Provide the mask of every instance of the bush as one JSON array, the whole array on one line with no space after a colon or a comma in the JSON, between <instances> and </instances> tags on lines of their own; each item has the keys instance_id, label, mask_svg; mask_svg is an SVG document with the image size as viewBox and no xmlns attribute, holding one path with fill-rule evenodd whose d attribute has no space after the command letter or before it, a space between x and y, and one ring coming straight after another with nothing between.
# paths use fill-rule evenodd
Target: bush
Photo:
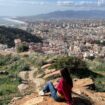
<instances>
[{"instance_id":1,"label":"bush","mask_svg":"<svg viewBox=\"0 0 105 105\"><path fill-rule=\"evenodd\" d=\"M85 62L80 59L76 57L68 56L64 57L59 57L56 59L55 60L53 66L54 67L57 69L65 68L65 67L73 70L78 69L87 69L87 66Z\"/></svg>"},{"instance_id":2,"label":"bush","mask_svg":"<svg viewBox=\"0 0 105 105\"><path fill-rule=\"evenodd\" d=\"M15 74L16 75L21 71L29 71L30 69L29 65L24 62L24 60L20 60L14 63L14 64L9 66L8 70L9 70L11 74Z\"/></svg>"},{"instance_id":3,"label":"bush","mask_svg":"<svg viewBox=\"0 0 105 105\"><path fill-rule=\"evenodd\" d=\"M95 85L96 89L95 90L99 92L105 92L105 77L97 77L99 78L95 78L94 82L95 80Z\"/></svg>"},{"instance_id":4,"label":"bush","mask_svg":"<svg viewBox=\"0 0 105 105\"><path fill-rule=\"evenodd\" d=\"M41 67L44 63L45 65L46 60L46 56L38 53L32 53L32 55L31 53L27 59L30 63L31 64L36 67Z\"/></svg>"},{"instance_id":5,"label":"bush","mask_svg":"<svg viewBox=\"0 0 105 105\"><path fill-rule=\"evenodd\" d=\"M102 46L105 46L105 41L100 42L102 41L98 40L96 40L95 43Z\"/></svg>"},{"instance_id":6,"label":"bush","mask_svg":"<svg viewBox=\"0 0 105 105\"><path fill-rule=\"evenodd\" d=\"M29 65L25 62L25 60L20 58L19 56L15 55L14 55L8 54L10 55L7 55L3 56L5 55L0 55L0 70L3 71L1 70L8 72L8 75L0 75L0 105L8 105L8 104L13 97L15 97L18 92L17 87L21 81L21 80L22 79L18 78L18 74L19 72L24 70L28 70L30 69Z\"/></svg>"},{"instance_id":7,"label":"bush","mask_svg":"<svg viewBox=\"0 0 105 105\"><path fill-rule=\"evenodd\" d=\"M19 60L19 57L17 56L13 56L10 54L5 56L1 55L0 56L0 66L7 65L13 63L15 61Z\"/></svg>"},{"instance_id":8,"label":"bush","mask_svg":"<svg viewBox=\"0 0 105 105\"><path fill-rule=\"evenodd\" d=\"M87 66L86 62L76 57L68 56L64 57L58 57L58 58L54 60L54 62L50 68L54 68L58 69L67 68L69 69L71 75L72 74L74 76L81 78L88 77L96 77L97 75L97 74L89 70L89 68Z\"/></svg>"},{"instance_id":9,"label":"bush","mask_svg":"<svg viewBox=\"0 0 105 105\"><path fill-rule=\"evenodd\" d=\"M17 51L18 53L28 51L29 49L29 48L26 44L22 43L21 45L20 43L17 47Z\"/></svg>"}]
</instances>

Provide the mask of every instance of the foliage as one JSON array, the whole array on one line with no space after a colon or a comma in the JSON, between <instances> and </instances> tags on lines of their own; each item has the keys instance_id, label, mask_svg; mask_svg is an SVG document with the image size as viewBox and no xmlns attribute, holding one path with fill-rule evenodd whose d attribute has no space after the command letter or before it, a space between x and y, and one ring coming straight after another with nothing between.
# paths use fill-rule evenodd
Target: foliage
<instances>
[{"instance_id":1,"label":"foliage","mask_svg":"<svg viewBox=\"0 0 105 105\"><path fill-rule=\"evenodd\" d=\"M25 59L21 59L19 56L8 54L10 55L0 55L0 71L7 71L8 73L8 75L2 74L0 74L0 105L7 105L10 101L17 93L18 92L17 87L20 83L21 82L19 77L18 79L18 74L19 72L24 70L28 70L30 69L28 64L23 60Z\"/></svg>"},{"instance_id":2,"label":"foliage","mask_svg":"<svg viewBox=\"0 0 105 105\"><path fill-rule=\"evenodd\" d=\"M28 45L27 45L23 43L19 44L17 47L17 51L18 53L28 51L29 49Z\"/></svg>"},{"instance_id":3,"label":"foliage","mask_svg":"<svg viewBox=\"0 0 105 105\"><path fill-rule=\"evenodd\" d=\"M17 62L15 62L12 66L11 64L8 68L9 72L15 75L16 75L21 71L29 71L30 70L29 65L24 62L20 61Z\"/></svg>"},{"instance_id":4,"label":"foliage","mask_svg":"<svg viewBox=\"0 0 105 105\"><path fill-rule=\"evenodd\" d=\"M33 65L37 67L41 67L46 61L46 56L38 53L32 53L32 55L31 53L27 59L27 61L28 61Z\"/></svg>"},{"instance_id":5,"label":"foliage","mask_svg":"<svg viewBox=\"0 0 105 105\"><path fill-rule=\"evenodd\" d=\"M105 41L100 42L102 41L98 40L96 40L95 43L102 46L105 46Z\"/></svg>"},{"instance_id":6,"label":"foliage","mask_svg":"<svg viewBox=\"0 0 105 105\"><path fill-rule=\"evenodd\" d=\"M80 78L89 77L96 77L97 75L97 74L89 70L88 66L87 66L86 62L76 57L70 56L62 56L64 57L59 57L56 59L55 59L53 64L50 68L62 69L63 68L68 68L71 75L73 75L75 78L75 76Z\"/></svg>"},{"instance_id":7,"label":"foliage","mask_svg":"<svg viewBox=\"0 0 105 105\"><path fill-rule=\"evenodd\" d=\"M62 57L63 56L59 57L56 59L55 60L53 66L54 67L57 69L61 69L66 67L73 70L78 69L87 69L86 63L80 59L76 57L70 56L66 56Z\"/></svg>"},{"instance_id":8,"label":"foliage","mask_svg":"<svg viewBox=\"0 0 105 105\"><path fill-rule=\"evenodd\" d=\"M0 66L7 65L12 63L18 60L20 58L17 56L13 56L10 54L5 56L1 55L0 56Z\"/></svg>"},{"instance_id":9,"label":"foliage","mask_svg":"<svg viewBox=\"0 0 105 105\"><path fill-rule=\"evenodd\" d=\"M8 47L12 47L15 46L14 42L15 41L13 40L18 38L22 40L23 41L29 42L33 42L37 43L38 42L42 42L40 38L33 35L23 30L15 28L8 27L0 26L0 43L5 44L9 45L8 46Z\"/></svg>"},{"instance_id":10,"label":"foliage","mask_svg":"<svg viewBox=\"0 0 105 105\"><path fill-rule=\"evenodd\" d=\"M94 82L95 82L96 89L95 90L99 92L105 92L105 76L101 77L95 78Z\"/></svg>"},{"instance_id":11,"label":"foliage","mask_svg":"<svg viewBox=\"0 0 105 105\"><path fill-rule=\"evenodd\" d=\"M86 62L90 69L95 72L101 72L99 73L105 72L105 60L103 59L94 59L93 61L89 60Z\"/></svg>"}]
</instances>

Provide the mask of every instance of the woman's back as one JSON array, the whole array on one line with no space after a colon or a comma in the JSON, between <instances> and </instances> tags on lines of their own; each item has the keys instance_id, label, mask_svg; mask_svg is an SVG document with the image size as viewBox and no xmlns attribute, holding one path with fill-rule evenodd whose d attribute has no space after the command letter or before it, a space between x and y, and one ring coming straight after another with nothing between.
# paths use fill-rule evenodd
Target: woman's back
<instances>
[{"instance_id":1,"label":"woman's back","mask_svg":"<svg viewBox=\"0 0 105 105\"><path fill-rule=\"evenodd\" d=\"M72 88L73 86L69 84L62 78L59 82L58 87L57 85L57 89L58 93L59 93L64 96L65 99L69 105L71 105L72 99L71 94Z\"/></svg>"}]
</instances>

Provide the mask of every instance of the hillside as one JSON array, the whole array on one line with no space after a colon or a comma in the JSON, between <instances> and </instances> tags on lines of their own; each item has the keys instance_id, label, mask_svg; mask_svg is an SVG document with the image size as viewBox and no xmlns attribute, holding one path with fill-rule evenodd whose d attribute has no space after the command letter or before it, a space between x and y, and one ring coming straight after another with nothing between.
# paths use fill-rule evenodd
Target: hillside
<instances>
[{"instance_id":1,"label":"hillside","mask_svg":"<svg viewBox=\"0 0 105 105\"><path fill-rule=\"evenodd\" d=\"M41 71L35 67L33 66L31 70L31 71L28 72L28 74L25 72L20 72L20 78L29 81L30 81L34 84L31 86L34 86L34 90L30 95L26 95L23 97L14 97L11 101L9 105L66 105L68 104L64 102L58 103L60 102L56 102L51 98L50 94L46 94L45 96L39 96L37 92L41 89L46 82L50 80L51 81L55 84L56 84L60 77L59 70L52 69L48 67L51 67L52 64L50 63L47 64L45 64L42 66L41 67L42 70ZM73 87L72 92L73 102L74 104L72 105L77 105L78 102L78 105L105 105L105 91L101 92L99 92L102 90L101 87L100 88L100 91L98 91L94 90L97 87L95 81L92 81L94 80L90 78L91 76L92 75L97 74L97 77L93 77L95 78L93 79L100 81L97 79L99 76L102 82L102 76L104 79L105 77L105 76L103 77L103 76L96 73L96 71L92 72L92 70L90 75L89 72L90 71L85 70L85 73L81 72L84 74L78 74L82 76L85 75L85 78L81 78L82 79L75 77L77 78L73 78ZM23 94L27 91L28 88L26 87L26 90L24 87L28 85L29 85L28 83L26 84L27 83L23 84L23 83L18 86L18 87L22 95ZM100 83L102 83L100 82L99 83L98 85L102 86ZM89 74L88 78L86 78L88 76L85 74ZM81 64L78 64L80 65L77 67L78 69ZM32 55L31 56L33 59L35 56L35 54L33 58ZM80 73L82 69L78 71ZM38 55L38 59L39 58L37 61L40 59ZM76 72L73 74L76 75ZM71 64L73 63L68 62ZM63 64L65 61L64 59L64 61ZM59 65L58 62L57 64ZM104 87L102 87L103 88L105 89ZM27 61L29 61L28 59ZM67 62L67 59L66 60ZM104 80L103 81L104 83Z\"/></svg>"},{"instance_id":2,"label":"hillside","mask_svg":"<svg viewBox=\"0 0 105 105\"><path fill-rule=\"evenodd\" d=\"M89 11L91 10L83 11L84 10L79 11L75 11L70 10L66 11L57 11L46 14L42 14L35 16L20 17L17 19L22 20L29 21L33 22L37 20L49 20L54 19L58 20L63 19L105 19L104 11L105 13L105 11L93 10Z\"/></svg>"},{"instance_id":3,"label":"hillside","mask_svg":"<svg viewBox=\"0 0 105 105\"><path fill-rule=\"evenodd\" d=\"M33 42L38 43L36 42L41 42L41 39L27 32L20 29L7 27L1 26L0 27L0 43L5 44L9 45L7 46L9 47L13 47L14 45L14 39L17 39L18 38L22 40L23 41L29 42Z\"/></svg>"},{"instance_id":4,"label":"hillside","mask_svg":"<svg viewBox=\"0 0 105 105\"><path fill-rule=\"evenodd\" d=\"M48 105L49 102L50 104L51 105L67 105L64 103L57 103L48 96L42 97L37 94L37 93L47 81L51 80L54 84L55 83L60 79L59 69L54 69L63 66L75 67L72 65L76 65L77 71L73 72L71 72L71 76L73 77L74 83L74 87L73 91L78 94L75 96L78 98L78 97L84 99L85 96L89 99L93 100L96 104L78 104L81 105L105 105L105 77L104 72L105 74L105 69L104 67L102 71L102 66L99 65L100 62L103 66L105 65L105 61L89 61L91 60L85 62L87 63L89 68L92 68L92 70L86 69L86 65L83 62L76 58L68 57L45 55L37 53L33 53L25 52L23 53L15 54L10 54L4 55L4 53L0 55L0 105L6 105L10 103L9 105ZM76 101L80 101L85 102L81 100L81 99L76 99ZM52 60L55 63L51 64ZM77 63L78 61L82 63ZM100 104L96 103L99 102Z\"/></svg>"}]
</instances>

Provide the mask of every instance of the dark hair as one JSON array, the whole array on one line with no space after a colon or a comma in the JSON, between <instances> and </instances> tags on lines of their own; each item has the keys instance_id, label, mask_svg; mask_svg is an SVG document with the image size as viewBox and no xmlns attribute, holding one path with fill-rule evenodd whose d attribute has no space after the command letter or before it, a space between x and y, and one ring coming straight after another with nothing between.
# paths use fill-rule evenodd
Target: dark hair
<instances>
[{"instance_id":1,"label":"dark hair","mask_svg":"<svg viewBox=\"0 0 105 105\"><path fill-rule=\"evenodd\" d=\"M72 86L73 86L73 82L71 76L70 78L70 74L68 68L65 68L60 71L62 78L63 76L64 81L65 81Z\"/></svg>"}]
</instances>

